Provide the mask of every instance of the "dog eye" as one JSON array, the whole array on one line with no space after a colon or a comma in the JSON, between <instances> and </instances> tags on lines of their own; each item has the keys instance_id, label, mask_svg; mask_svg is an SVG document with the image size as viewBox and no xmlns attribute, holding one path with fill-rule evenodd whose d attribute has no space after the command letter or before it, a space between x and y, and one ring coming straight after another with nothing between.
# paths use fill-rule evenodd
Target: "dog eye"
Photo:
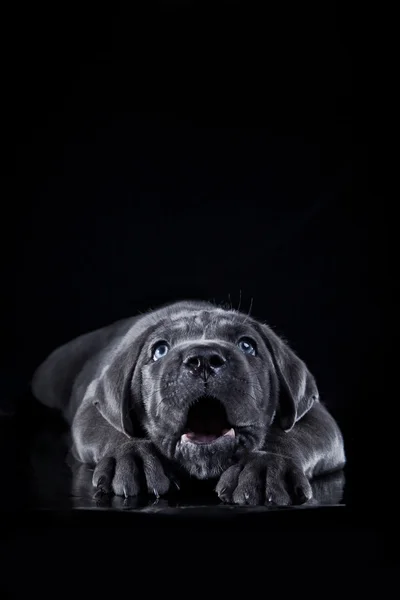
<instances>
[{"instance_id":1,"label":"dog eye","mask_svg":"<svg viewBox=\"0 0 400 600\"><path fill-rule=\"evenodd\" d=\"M153 359L154 361L158 360L163 357L167 354L169 350L169 345L165 342L159 342L154 346L153 351Z\"/></svg>"},{"instance_id":2,"label":"dog eye","mask_svg":"<svg viewBox=\"0 0 400 600\"><path fill-rule=\"evenodd\" d=\"M238 346L243 353L255 356L256 352L255 348L255 344L250 340L247 338L243 338L238 342Z\"/></svg>"}]
</instances>

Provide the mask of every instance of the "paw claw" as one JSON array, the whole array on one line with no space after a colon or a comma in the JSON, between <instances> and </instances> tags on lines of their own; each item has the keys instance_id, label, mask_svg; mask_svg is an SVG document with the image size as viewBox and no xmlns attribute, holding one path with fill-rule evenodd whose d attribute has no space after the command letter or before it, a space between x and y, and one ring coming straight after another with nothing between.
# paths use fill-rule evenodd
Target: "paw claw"
<instances>
[{"instance_id":1,"label":"paw claw","mask_svg":"<svg viewBox=\"0 0 400 600\"><path fill-rule=\"evenodd\" d=\"M96 501L97 499L101 500L105 495L106 497L106 492L101 488L97 488L93 496L93 497Z\"/></svg>"}]
</instances>

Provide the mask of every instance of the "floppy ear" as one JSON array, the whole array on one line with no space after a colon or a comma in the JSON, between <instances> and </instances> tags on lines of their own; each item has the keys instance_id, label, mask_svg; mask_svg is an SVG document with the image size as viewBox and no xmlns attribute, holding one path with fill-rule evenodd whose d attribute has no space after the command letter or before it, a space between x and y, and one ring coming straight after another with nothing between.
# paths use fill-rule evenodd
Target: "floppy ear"
<instances>
[{"instance_id":1,"label":"floppy ear","mask_svg":"<svg viewBox=\"0 0 400 600\"><path fill-rule=\"evenodd\" d=\"M133 436L133 429L129 414L134 403L140 402L140 375L136 370L140 353L149 333L155 327L150 325L150 318L146 315L120 321L112 325L81 336L56 349L35 372L32 383L32 390L37 399L49 407L61 410L67 421L72 422L78 407L83 404L94 405L105 419L115 428L129 437Z\"/></svg>"},{"instance_id":2,"label":"floppy ear","mask_svg":"<svg viewBox=\"0 0 400 600\"><path fill-rule=\"evenodd\" d=\"M315 380L303 361L290 349L288 345L275 334L267 325L263 324L261 327L263 339L270 353L278 381L279 396L276 417L282 429L287 432L291 430L295 423L307 413L315 402L319 400L319 395Z\"/></svg>"},{"instance_id":3,"label":"floppy ear","mask_svg":"<svg viewBox=\"0 0 400 600\"><path fill-rule=\"evenodd\" d=\"M115 428L129 437L134 437L133 425L130 416L130 412L134 405L140 402L140 375L138 365L138 360L149 333L150 328L143 331L138 337L133 329L117 346L106 353L102 361L104 366L101 370L100 376L96 381L96 386L93 390L93 402L103 417Z\"/></svg>"}]
</instances>

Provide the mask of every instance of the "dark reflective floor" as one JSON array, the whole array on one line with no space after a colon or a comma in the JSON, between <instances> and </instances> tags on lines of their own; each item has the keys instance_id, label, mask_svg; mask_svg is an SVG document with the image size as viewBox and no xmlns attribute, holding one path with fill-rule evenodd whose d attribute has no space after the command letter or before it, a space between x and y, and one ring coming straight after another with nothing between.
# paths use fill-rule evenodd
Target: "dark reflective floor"
<instances>
[{"instance_id":1,"label":"dark reflective floor","mask_svg":"<svg viewBox=\"0 0 400 600\"><path fill-rule=\"evenodd\" d=\"M178 568L195 572L206 564L220 564L219 571L238 567L252 570L269 568L292 564L308 569L311 561L314 569L336 563L344 565L392 565L395 560L391 545L376 524L377 511L370 511L366 516L346 506L345 474L341 472L313 481L314 497L308 504L293 508L241 507L221 504L211 487L194 481L167 497L157 500L153 497L124 499L117 497L94 499L91 481L92 473L88 467L72 460L69 454L69 440L65 424L40 410L29 411L24 408L23 418L0 419L0 560L12 597L25 598L35 590L43 597L43 568L47 577L62 581L71 594L76 594L77 576L88 585L87 590L100 596L113 594L113 577L106 575L104 580L92 577L102 563L108 573L149 568L149 557L156 557L156 568L169 573ZM161 579L153 582L160 590L164 590ZM25 577L20 577L21 563L24 567ZM49 597L54 593L48 588Z\"/></svg>"}]
</instances>

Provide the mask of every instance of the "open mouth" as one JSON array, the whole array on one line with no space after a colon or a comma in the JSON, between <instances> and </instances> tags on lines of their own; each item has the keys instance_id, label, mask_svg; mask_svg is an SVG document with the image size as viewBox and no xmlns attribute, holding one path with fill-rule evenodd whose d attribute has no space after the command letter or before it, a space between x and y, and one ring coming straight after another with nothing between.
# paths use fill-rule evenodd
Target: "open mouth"
<instances>
[{"instance_id":1,"label":"open mouth","mask_svg":"<svg viewBox=\"0 0 400 600\"><path fill-rule=\"evenodd\" d=\"M190 407L186 424L185 431L182 438L198 444L209 444L224 436L234 437L235 433L228 421L225 409L221 402L217 398L205 396L202 396Z\"/></svg>"}]
</instances>

